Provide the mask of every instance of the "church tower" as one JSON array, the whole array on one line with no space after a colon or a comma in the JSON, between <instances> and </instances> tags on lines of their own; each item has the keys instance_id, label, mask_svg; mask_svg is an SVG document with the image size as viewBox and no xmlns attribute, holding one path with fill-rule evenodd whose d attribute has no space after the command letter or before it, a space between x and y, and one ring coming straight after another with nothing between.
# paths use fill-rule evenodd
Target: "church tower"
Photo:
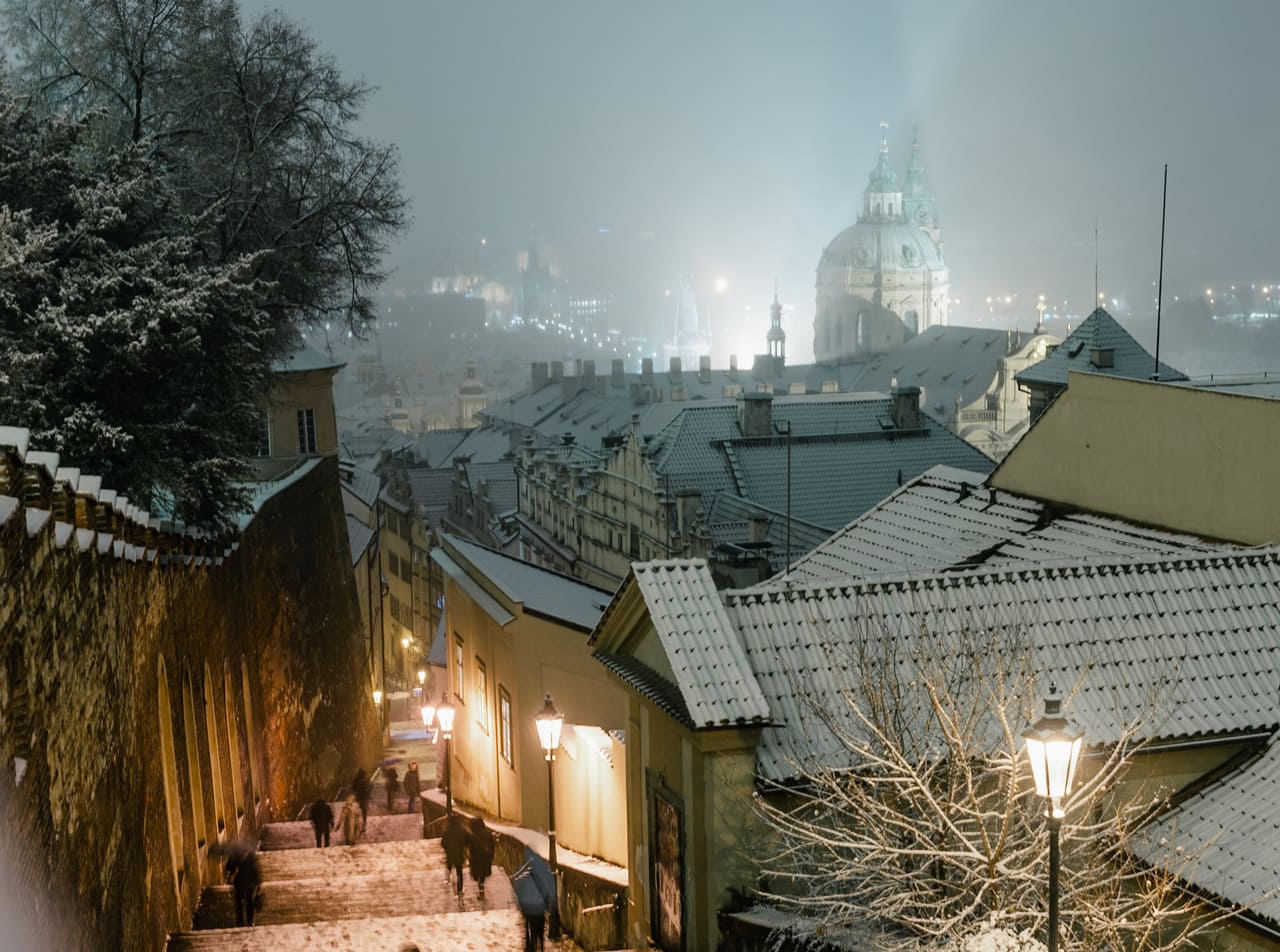
<instances>
[{"instance_id":1,"label":"church tower","mask_svg":"<svg viewBox=\"0 0 1280 952\"><path fill-rule=\"evenodd\" d=\"M944 261L936 205L924 181L924 169L916 141L902 188L890 163L886 122L882 122L879 154L864 191L862 205L855 224L838 234L824 250L817 269L814 329L814 353L816 362L832 364L860 361L895 348L931 326L947 324L949 300L949 272Z\"/></svg>"},{"instance_id":2,"label":"church tower","mask_svg":"<svg viewBox=\"0 0 1280 952\"><path fill-rule=\"evenodd\" d=\"M781 325L782 313L782 307L778 299L777 289L775 281L775 296L770 308L771 320L771 325L767 333L767 352L769 356L780 362L785 362L785 347L786 335Z\"/></svg>"}]
</instances>

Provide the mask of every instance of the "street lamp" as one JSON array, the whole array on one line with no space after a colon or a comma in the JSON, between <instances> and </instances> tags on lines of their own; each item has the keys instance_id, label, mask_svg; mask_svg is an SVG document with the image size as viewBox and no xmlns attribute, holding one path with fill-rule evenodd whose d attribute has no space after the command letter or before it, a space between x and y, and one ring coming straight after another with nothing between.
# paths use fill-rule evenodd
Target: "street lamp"
<instances>
[{"instance_id":1,"label":"street lamp","mask_svg":"<svg viewBox=\"0 0 1280 952\"><path fill-rule=\"evenodd\" d=\"M1068 721L1061 711L1061 700L1057 695L1056 686L1051 685L1049 695L1045 700L1045 715L1023 733L1037 794L1047 800L1046 812L1049 835L1049 873L1048 952L1056 952L1058 935L1059 849L1059 831L1064 812L1062 805L1071 790L1084 738L1083 732Z\"/></svg>"},{"instance_id":2,"label":"street lamp","mask_svg":"<svg viewBox=\"0 0 1280 952\"><path fill-rule=\"evenodd\" d=\"M563 723L563 714L555 707L551 694L547 693L544 697L543 708L534 716L541 745L544 751L547 764L548 788L548 863L554 877L558 871L556 848L556 834L553 765ZM558 890L556 902L551 910L549 934L552 939L559 937Z\"/></svg>"},{"instance_id":3,"label":"street lamp","mask_svg":"<svg viewBox=\"0 0 1280 952\"><path fill-rule=\"evenodd\" d=\"M455 709L449 702L446 694L442 694L441 702L433 709L429 706L424 706L422 710L424 724L428 724L433 714L445 744L445 762L444 785L446 796L446 815L450 816L452 812L451 765L451 743Z\"/></svg>"}]
</instances>

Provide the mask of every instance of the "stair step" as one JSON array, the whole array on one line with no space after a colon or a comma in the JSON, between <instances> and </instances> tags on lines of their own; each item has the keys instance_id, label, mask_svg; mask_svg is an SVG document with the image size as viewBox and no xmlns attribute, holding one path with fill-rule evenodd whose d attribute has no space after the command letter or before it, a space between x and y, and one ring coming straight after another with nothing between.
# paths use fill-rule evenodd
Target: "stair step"
<instances>
[{"instance_id":1,"label":"stair step","mask_svg":"<svg viewBox=\"0 0 1280 952\"><path fill-rule=\"evenodd\" d=\"M167 952L340 952L355 950L396 950L407 944L417 945L424 952L478 952L486 950L519 952L523 947L523 919L515 908L455 912L445 915L418 915L261 926L178 933L169 937Z\"/></svg>"},{"instance_id":2,"label":"stair step","mask_svg":"<svg viewBox=\"0 0 1280 952\"><path fill-rule=\"evenodd\" d=\"M445 863L439 840L409 840L378 843L360 843L352 847L340 846L319 849L260 852L257 856L264 881L318 878L332 878L381 873L396 869L406 870L413 869L443 871Z\"/></svg>"},{"instance_id":3,"label":"stair step","mask_svg":"<svg viewBox=\"0 0 1280 952\"><path fill-rule=\"evenodd\" d=\"M312 878L297 878L263 882L263 907L254 919L262 925L309 922L322 919L341 920L383 915L391 910L404 915L433 915L453 912L513 908L518 906L510 882L500 870L486 881L486 897L481 900L476 884L465 876L463 892L459 897L446 877L443 862L425 867L402 864L386 865L378 873L354 874L320 871ZM193 930L203 930L233 927L235 922L232 886L207 886L193 917Z\"/></svg>"},{"instance_id":4,"label":"stair step","mask_svg":"<svg viewBox=\"0 0 1280 952\"><path fill-rule=\"evenodd\" d=\"M368 818L367 829L360 839L359 843L373 843L421 839L422 818L420 813L383 814L371 813ZM262 829L259 844L260 850L267 851L299 849L315 849L314 830L309 820L267 823ZM331 844L345 844L341 828L331 832ZM335 808L335 818L342 816L339 810Z\"/></svg>"}]
</instances>

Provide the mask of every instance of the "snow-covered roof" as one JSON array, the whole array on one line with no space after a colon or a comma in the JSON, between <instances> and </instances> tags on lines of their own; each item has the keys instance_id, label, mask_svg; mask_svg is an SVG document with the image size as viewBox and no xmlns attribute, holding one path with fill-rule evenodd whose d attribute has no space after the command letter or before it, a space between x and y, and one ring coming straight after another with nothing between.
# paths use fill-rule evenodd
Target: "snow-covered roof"
<instances>
[{"instance_id":1,"label":"snow-covered roof","mask_svg":"<svg viewBox=\"0 0 1280 952\"><path fill-rule=\"evenodd\" d=\"M866 581L850 579L794 584L772 581L745 590L714 593L709 568L699 559L633 565L633 574L673 669L689 726L703 727L722 717L754 712L767 721L757 751L757 769L764 778L782 781L794 775L796 758L817 756L842 765L849 752L810 718L794 684L797 677L821 692L836 690L835 653L873 638L906 647L926 629L930 637L943 637L966 626L1019 632L1031 645L1036 676L1076 689L1069 712L1094 743L1114 742L1124 725L1137 718L1156 680L1169 683L1168 719L1150 729L1161 738L1180 738L1267 729L1280 722L1275 671L1280 667L1280 549L1236 553L1078 561L1072 565L1004 567Z\"/></svg>"},{"instance_id":2,"label":"snow-covered roof","mask_svg":"<svg viewBox=\"0 0 1280 952\"><path fill-rule=\"evenodd\" d=\"M346 514L346 525L352 566L357 564L363 556L374 537L374 531L369 527L351 514Z\"/></svg>"},{"instance_id":3,"label":"snow-covered roof","mask_svg":"<svg viewBox=\"0 0 1280 952\"><path fill-rule=\"evenodd\" d=\"M796 581L880 576L889 573L942 571L984 565L1044 564L1057 561L1108 556L1177 555L1241 548L1055 506L1041 500L986 487L983 474L937 465L902 487L793 564L789 575Z\"/></svg>"},{"instance_id":4,"label":"snow-covered roof","mask_svg":"<svg viewBox=\"0 0 1280 952\"><path fill-rule=\"evenodd\" d=\"M298 373L319 370L332 370L336 371L346 366L345 362L337 360L305 345L301 345L295 351L273 363L272 371L278 374L289 373Z\"/></svg>"},{"instance_id":5,"label":"snow-covered roof","mask_svg":"<svg viewBox=\"0 0 1280 952\"><path fill-rule=\"evenodd\" d=\"M1273 929L1280 928L1280 890L1276 889L1280 863L1280 742L1268 744L1261 758L1192 796L1145 828L1133 847L1136 854L1147 863L1166 868L1199 889L1247 909L1247 915L1263 917ZM1179 844L1198 844L1191 859L1166 848L1175 841Z\"/></svg>"},{"instance_id":6,"label":"snow-covered roof","mask_svg":"<svg viewBox=\"0 0 1280 952\"><path fill-rule=\"evenodd\" d=\"M594 628L610 598L610 593L573 578L445 533L442 537L445 552L465 561L478 573L490 581L510 601L521 606L523 611L561 621L588 632Z\"/></svg>"}]
</instances>

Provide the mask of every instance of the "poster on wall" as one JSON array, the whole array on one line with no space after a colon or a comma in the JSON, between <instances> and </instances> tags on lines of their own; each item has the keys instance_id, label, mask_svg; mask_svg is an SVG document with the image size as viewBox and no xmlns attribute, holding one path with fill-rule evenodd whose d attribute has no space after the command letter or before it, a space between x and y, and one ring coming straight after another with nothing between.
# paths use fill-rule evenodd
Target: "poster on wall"
<instances>
[{"instance_id":1,"label":"poster on wall","mask_svg":"<svg viewBox=\"0 0 1280 952\"><path fill-rule=\"evenodd\" d=\"M683 867L681 817L677 805L659 792L654 792L654 862L652 867L654 908L652 931L658 947L666 952L680 952L684 949L683 936Z\"/></svg>"}]
</instances>

